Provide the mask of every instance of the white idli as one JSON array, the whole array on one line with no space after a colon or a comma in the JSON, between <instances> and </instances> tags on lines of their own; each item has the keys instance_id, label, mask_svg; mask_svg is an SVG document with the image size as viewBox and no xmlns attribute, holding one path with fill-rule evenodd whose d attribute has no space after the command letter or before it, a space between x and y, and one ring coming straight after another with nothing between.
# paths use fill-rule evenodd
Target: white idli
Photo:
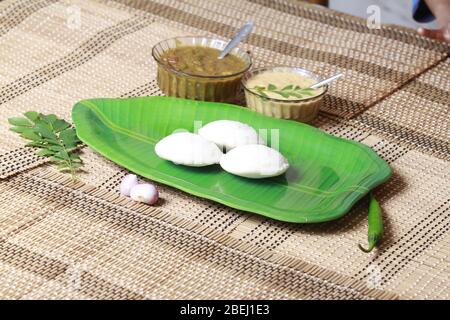
<instances>
[{"instance_id":1,"label":"white idli","mask_svg":"<svg viewBox=\"0 0 450 320\"><path fill-rule=\"evenodd\" d=\"M195 167L201 167L219 163L222 153L218 147L218 146L202 137L200 135L187 132L180 132L169 135L158 142L155 147L155 152L160 158L171 161L176 164L178 164Z\"/></svg>"},{"instance_id":2,"label":"white idli","mask_svg":"<svg viewBox=\"0 0 450 320\"><path fill-rule=\"evenodd\" d=\"M240 145L259 144L265 144L265 141L260 137L254 128L244 123L230 120L218 120L209 123L199 129L198 134L204 138L214 143L223 151L228 151Z\"/></svg>"},{"instance_id":3,"label":"white idli","mask_svg":"<svg viewBox=\"0 0 450 320\"><path fill-rule=\"evenodd\" d=\"M238 146L222 156L220 163L221 167L226 171L233 174L244 177L257 179L277 176L286 172L289 167L289 164L287 160L281 153L276 150L263 145L252 144L254 145L246 145Z\"/></svg>"}]
</instances>

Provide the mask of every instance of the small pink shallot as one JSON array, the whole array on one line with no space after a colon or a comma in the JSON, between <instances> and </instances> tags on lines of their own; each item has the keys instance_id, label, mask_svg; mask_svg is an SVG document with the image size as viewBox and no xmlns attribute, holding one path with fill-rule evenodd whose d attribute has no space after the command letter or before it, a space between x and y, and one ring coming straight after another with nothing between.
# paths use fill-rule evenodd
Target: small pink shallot
<instances>
[{"instance_id":1,"label":"small pink shallot","mask_svg":"<svg viewBox=\"0 0 450 320\"><path fill-rule=\"evenodd\" d=\"M119 190L120 190L121 195L128 196L130 196L130 192L132 188L138 184L138 179L136 175L132 174L129 174L125 176L120 184Z\"/></svg>"},{"instance_id":2,"label":"small pink shallot","mask_svg":"<svg viewBox=\"0 0 450 320\"><path fill-rule=\"evenodd\" d=\"M133 200L141 202L152 205L156 203L158 199L159 195L158 191L154 185L147 183L143 183L145 184L140 184L133 186L130 192L130 196Z\"/></svg>"}]
</instances>

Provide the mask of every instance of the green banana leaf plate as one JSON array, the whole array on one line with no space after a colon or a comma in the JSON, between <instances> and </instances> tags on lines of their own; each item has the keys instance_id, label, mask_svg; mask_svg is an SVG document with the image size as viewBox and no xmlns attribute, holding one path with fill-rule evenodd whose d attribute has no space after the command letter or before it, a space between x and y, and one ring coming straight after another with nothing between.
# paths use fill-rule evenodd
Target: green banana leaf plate
<instances>
[{"instance_id":1,"label":"green banana leaf plate","mask_svg":"<svg viewBox=\"0 0 450 320\"><path fill-rule=\"evenodd\" d=\"M275 219L289 222L304 223L323 222L339 218L349 211L353 204L375 187L388 179L391 174L391 168L373 150L363 144L339 138L325 133L314 127L294 121L275 119L238 106L220 103L202 102L166 97L140 97L123 99L92 99L80 101L73 107L72 114L79 138L85 143L105 157L139 175L179 189L196 196L212 200L234 208L259 214ZM250 179L238 177L223 171L219 165L199 168L185 167L159 158L154 151L155 144L161 139L177 130L184 129L193 132L195 127L220 119L236 120L249 124L258 130L263 129L267 130L268 144L272 143L271 138L277 137L279 151L287 158L291 166L285 174L279 177L264 179Z\"/></svg>"}]
</instances>

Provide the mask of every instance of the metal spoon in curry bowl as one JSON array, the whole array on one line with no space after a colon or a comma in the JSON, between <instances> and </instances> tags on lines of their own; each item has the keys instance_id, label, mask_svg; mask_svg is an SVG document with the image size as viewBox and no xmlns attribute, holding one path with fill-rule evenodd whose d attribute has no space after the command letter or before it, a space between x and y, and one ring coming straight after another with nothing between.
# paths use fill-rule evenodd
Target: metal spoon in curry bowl
<instances>
[{"instance_id":1,"label":"metal spoon in curry bowl","mask_svg":"<svg viewBox=\"0 0 450 320\"><path fill-rule=\"evenodd\" d=\"M325 85L328 84L328 83L338 79L339 78L344 74L342 73L338 73L340 74L337 74L314 84L309 87L309 89L316 89Z\"/></svg>"},{"instance_id":2,"label":"metal spoon in curry bowl","mask_svg":"<svg viewBox=\"0 0 450 320\"><path fill-rule=\"evenodd\" d=\"M236 47L243 39L249 35L252 30L254 25L252 21L248 21L243 27L241 27L237 33L221 52L219 55L218 59L222 59Z\"/></svg>"}]
</instances>

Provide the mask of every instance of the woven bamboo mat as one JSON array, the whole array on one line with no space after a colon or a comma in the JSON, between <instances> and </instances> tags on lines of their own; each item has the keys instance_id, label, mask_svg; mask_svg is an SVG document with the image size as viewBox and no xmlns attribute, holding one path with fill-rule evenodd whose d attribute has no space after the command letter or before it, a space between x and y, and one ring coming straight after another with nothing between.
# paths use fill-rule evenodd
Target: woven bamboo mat
<instances>
[{"instance_id":1,"label":"woven bamboo mat","mask_svg":"<svg viewBox=\"0 0 450 320\"><path fill-rule=\"evenodd\" d=\"M65 176L41 169L10 178L0 184L1 193L0 203L8 212L7 217L2 211L2 221L6 221L0 244L0 258L2 273L7 275L0 285L0 296L14 298L101 298L117 299L170 298L229 298L300 299L308 298L385 299L394 298L395 295L367 287L365 282L259 247L232 237L223 231L180 216L184 208L179 206L175 211L167 212L164 207L151 207L137 204L112 193L80 183L75 185Z\"/></svg>"},{"instance_id":2,"label":"woven bamboo mat","mask_svg":"<svg viewBox=\"0 0 450 320\"><path fill-rule=\"evenodd\" d=\"M17 298L322 298L448 298L450 201L448 147L445 143L448 130L448 47L419 37L411 30L389 26L376 30L366 29L364 21L327 10L286 1L71 1L17 0L0 3L0 13L14 12L0 17L1 65L0 78L0 169L0 267L4 276L0 279L0 297ZM80 182L75 186L23 146L23 141L8 130L5 119L31 109L70 119L71 106L78 100L90 97L160 95L154 80L155 66L150 56L152 45L163 39L180 35L231 35L241 23L250 18L254 19L258 27L245 45L252 51L256 65L286 64L302 66L322 74L344 71L347 76L333 87L321 115L314 125L333 134L368 144L391 164L395 175L375 192L383 205L387 226L385 243L378 252L368 255L361 253L355 245L366 238L366 204L363 200L344 218L331 223L305 226L281 223L193 197L168 187L160 186L162 199L158 207L145 207L117 196L117 184L127 172L84 147L85 172L80 175ZM80 26L68 25L68 14L80 8Z\"/></svg>"},{"instance_id":3,"label":"woven bamboo mat","mask_svg":"<svg viewBox=\"0 0 450 320\"><path fill-rule=\"evenodd\" d=\"M435 67L421 75L376 105L354 119L353 124L366 128L373 132L396 140L444 159L450 160L449 134L450 130L450 60L446 59Z\"/></svg>"},{"instance_id":4,"label":"woven bamboo mat","mask_svg":"<svg viewBox=\"0 0 450 320\"><path fill-rule=\"evenodd\" d=\"M366 238L366 202L362 201L344 218L334 222L316 225L294 225L275 221L222 206L206 200L193 197L163 185L159 186L162 200L156 208L137 204L117 194L118 183L127 172L89 149L85 149L86 171L76 186L52 167L41 167L0 181L0 217L3 242L0 257L11 285L0 284L0 296L19 298L271 298L395 298L449 298L448 280L449 266L449 181L450 165L446 161L400 146L339 122L321 118L317 123L329 132L366 143L371 146L390 163L394 171L393 178L375 192L383 205L386 228L385 242L378 252L368 255L358 250L356 244ZM248 274L239 273L249 268ZM331 287L320 285L331 283ZM208 287L209 291L198 289ZM237 251L239 256L230 253Z\"/></svg>"}]
</instances>

